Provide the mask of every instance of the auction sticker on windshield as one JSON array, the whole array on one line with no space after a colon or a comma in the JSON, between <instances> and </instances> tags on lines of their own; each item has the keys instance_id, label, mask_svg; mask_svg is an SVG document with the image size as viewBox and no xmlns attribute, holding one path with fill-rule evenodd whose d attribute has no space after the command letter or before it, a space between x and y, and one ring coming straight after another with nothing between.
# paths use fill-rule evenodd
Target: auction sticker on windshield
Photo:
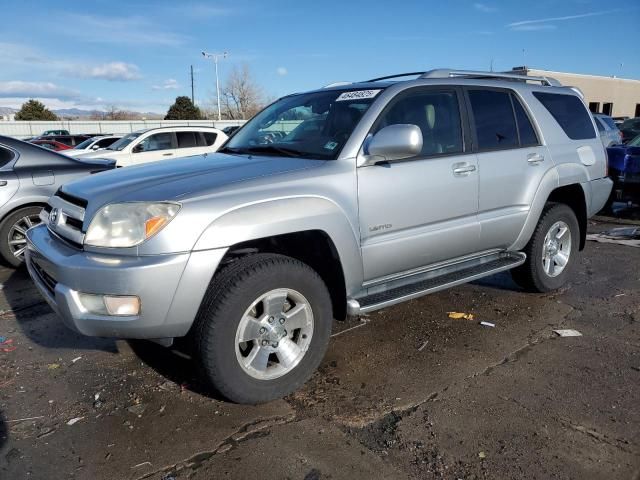
<instances>
[{"instance_id":1,"label":"auction sticker on windshield","mask_svg":"<svg viewBox=\"0 0 640 480\"><path fill-rule=\"evenodd\" d=\"M361 99L365 99L374 98L382 89L374 89L372 90L364 90L344 92L339 96L337 98L335 101L344 101Z\"/></svg>"}]
</instances>

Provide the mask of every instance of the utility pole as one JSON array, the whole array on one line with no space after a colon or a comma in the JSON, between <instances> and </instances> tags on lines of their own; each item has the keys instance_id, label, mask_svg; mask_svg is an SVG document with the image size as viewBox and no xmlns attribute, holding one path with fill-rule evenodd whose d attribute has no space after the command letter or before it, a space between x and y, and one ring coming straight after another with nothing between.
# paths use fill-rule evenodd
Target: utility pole
<instances>
[{"instance_id":1,"label":"utility pole","mask_svg":"<svg viewBox=\"0 0 640 480\"><path fill-rule=\"evenodd\" d=\"M195 105L194 98L194 80L193 69L193 65L190 66L191 85L191 99L193 104Z\"/></svg>"},{"instance_id":2,"label":"utility pole","mask_svg":"<svg viewBox=\"0 0 640 480\"><path fill-rule=\"evenodd\" d=\"M202 51L202 56L208 59L213 59L215 67L216 85L217 103L218 117L218 121L222 120L221 119L220 92L219 86L218 65L218 60L221 56L224 60L227 56L229 52L217 53L209 53Z\"/></svg>"}]
</instances>

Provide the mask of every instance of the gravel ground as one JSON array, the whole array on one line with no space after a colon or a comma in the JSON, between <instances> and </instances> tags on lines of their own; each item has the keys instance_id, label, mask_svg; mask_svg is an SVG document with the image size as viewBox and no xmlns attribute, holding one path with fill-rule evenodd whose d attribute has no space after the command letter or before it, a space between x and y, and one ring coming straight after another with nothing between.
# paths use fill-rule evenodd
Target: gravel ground
<instances>
[{"instance_id":1,"label":"gravel ground","mask_svg":"<svg viewBox=\"0 0 640 480\"><path fill-rule=\"evenodd\" d=\"M168 350L154 344L86 338L67 330L40 299L23 271L0 269L0 334L11 342L0 346L0 479L197 479L226 478L301 479L441 478L640 479L640 248L589 242L567 288L553 294L535 295L524 293L504 274L334 325L334 337L321 368L299 392L261 407L229 404L206 391L194 375L191 360L179 350ZM583 336L560 338L552 332L559 328L576 328ZM449 310L473 313L475 320L448 319ZM613 225L592 222L593 233ZM479 321L494 322L495 328L480 326Z\"/></svg>"}]
</instances>

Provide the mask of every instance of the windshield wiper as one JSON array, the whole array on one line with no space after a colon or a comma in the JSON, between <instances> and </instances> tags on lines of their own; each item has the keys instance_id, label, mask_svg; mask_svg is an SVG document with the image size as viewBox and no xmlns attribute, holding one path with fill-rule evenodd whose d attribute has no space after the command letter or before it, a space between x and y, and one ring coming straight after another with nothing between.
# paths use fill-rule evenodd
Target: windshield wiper
<instances>
[{"instance_id":1,"label":"windshield wiper","mask_svg":"<svg viewBox=\"0 0 640 480\"><path fill-rule=\"evenodd\" d=\"M247 147L241 150L248 153L257 153L255 154L264 153L272 153L279 154L283 156L292 157L302 157L305 153L297 150L286 147L277 146L272 144L266 145L259 145Z\"/></svg>"}]
</instances>

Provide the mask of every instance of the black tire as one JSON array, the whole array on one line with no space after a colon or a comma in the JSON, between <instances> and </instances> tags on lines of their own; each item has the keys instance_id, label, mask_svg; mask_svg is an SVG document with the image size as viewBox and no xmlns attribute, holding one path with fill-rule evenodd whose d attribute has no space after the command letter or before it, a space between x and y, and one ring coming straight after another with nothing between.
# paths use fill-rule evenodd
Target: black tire
<instances>
[{"instance_id":1,"label":"black tire","mask_svg":"<svg viewBox=\"0 0 640 480\"><path fill-rule=\"evenodd\" d=\"M256 254L239 259L231 264L214 277L205 295L191 333L192 339L204 378L214 389L231 401L244 404L257 404L283 397L301 387L317 368L327 349L332 323L332 304L327 288L318 274L307 265L293 258L274 254ZM241 366L236 354L236 334L242 317L252 303L268 292L280 288L294 289L307 299L313 315L313 333L306 352L297 365L283 376L269 380L255 378L247 373Z\"/></svg>"},{"instance_id":2,"label":"black tire","mask_svg":"<svg viewBox=\"0 0 640 480\"><path fill-rule=\"evenodd\" d=\"M579 225L575 214L571 208L564 204L550 203L544 208L530 240L523 251L527 256L526 263L510 271L515 282L527 291L543 293L556 290L564 285L575 263L579 248ZM553 225L559 221L564 222L569 228L571 239L571 249L567 263L564 269L560 274L554 277L548 275L544 270L542 257L545 237Z\"/></svg>"},{"instance_id":3,"label":"black tire","mask_svg":"<svg viewBox=\"0 0 640 480\"><path fill-rule=\"evenodd\" d=\"M11 267L16 268L22 265L25 257L23 255L16 257L9 243L9 236L11 233L12 227L24 217L37 217L42 209L40 206L31 206L27 207L21 208L13 212L4 219L0 225L0 254L4 263Z\"/></svg>"}]
</instances>

